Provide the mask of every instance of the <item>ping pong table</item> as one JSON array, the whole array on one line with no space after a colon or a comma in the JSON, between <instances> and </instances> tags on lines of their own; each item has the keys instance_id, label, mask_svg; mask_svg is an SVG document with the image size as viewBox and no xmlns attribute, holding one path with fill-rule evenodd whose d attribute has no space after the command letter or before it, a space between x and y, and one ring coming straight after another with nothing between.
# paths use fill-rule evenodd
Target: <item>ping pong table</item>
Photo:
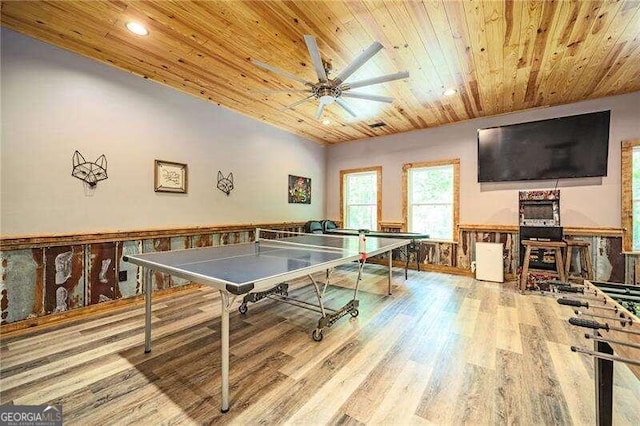
<instances>
[{"instance_id":1,"label":"ping pong table","mask_svg":"<svg viewBox=\"0 0 640 426\"><path fill-rule=\"evenodd\" d=\"M349 314L354 317L358 315L358 304L357 293L363 267L368 257L389 252L388 272L389 288L391 288L392 272L391 251L408 244L409 240L371 237L292 233L257 229L255 242L230 245L128 255L123 259L142 268L143 289L145 297L145 353L151 352L151 335L152 271L160 272L210 286L220 291L222 305L221 324L221 412L229 411L229 311L238 296L245 295L239 310L246 312L247 303L277 294L281 299L288 299L286 281L308 276L314 288L318 305L302 301L298 306L311 308L322 314L311 336L317 341L322 339L323 328L332 326L339 318ZM330 271L337 267L358 260L358 275L355 281L353 298L341 308L332 311L324 306L323 299L330 277ZM311 275L320 272L326 272L326 280L323 286Z\"/></svg>"},{"instance_id":2,"label":"ping pong table","mask_svg":"<svg viewBox=\"0 0 640 426\"><path fill-rule=\"evenodd\" d=\"M328 228L323 231L327 234L350 236L356 236L363 232L366 237L384 238L403 239L409 240L409 243L404 246L405 266L405 279L407 279L410 259L410 253L416 254L416 262L418 271L420 271L420 263L417 257L418 249L418 241L430 238L428 234L424 234L409 232L396 232L376 231L341 228ZM389 288L389 294L391 294L391 290Z\"/></svg>"}]
</instances>

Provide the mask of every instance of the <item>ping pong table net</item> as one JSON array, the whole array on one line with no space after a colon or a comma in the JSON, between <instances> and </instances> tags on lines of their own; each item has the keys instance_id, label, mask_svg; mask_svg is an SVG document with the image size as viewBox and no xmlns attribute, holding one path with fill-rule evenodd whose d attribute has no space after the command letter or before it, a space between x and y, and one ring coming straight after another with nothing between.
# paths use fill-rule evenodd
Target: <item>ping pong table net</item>
<instances>
[{"instance_id":1,"label":"ping pong table net","mask_svg":"<svg viewBox=\"0 0 640 426\"><path fill-rule=\"evenodd\" d=\"M366 240L364 234L359 236L350 236L327 234L313 234L291 231L263 229L256 229L255 239L256 243L270 247L297 248L303 250L314 250L321 251L342 252L349 254L356 252L361 254L363 258L366 258ZM353 243L357 238L358 244Z\"/></svg>"}]
</instances>

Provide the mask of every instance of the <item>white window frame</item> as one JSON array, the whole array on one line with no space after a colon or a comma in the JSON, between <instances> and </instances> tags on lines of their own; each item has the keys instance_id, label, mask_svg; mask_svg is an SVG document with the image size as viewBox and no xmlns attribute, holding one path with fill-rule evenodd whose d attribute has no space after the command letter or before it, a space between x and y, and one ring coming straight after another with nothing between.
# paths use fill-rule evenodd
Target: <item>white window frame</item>
<instances>
[{"instance_id":1,"label":"white window frame","mask_svg":"<svg viewBox=\"0 0 640 426\"><path fill-rule=\"evenodd\" d=\"M460 159L452 159L450 160L444 160L413 163L408 163L403 165L403 215L405 222L405 230L411 232L412 230L412 220L411 216L412 206L410 198L410 174L413 169L422 169L449 166L453 167L453 176L452 213L453 217L452 219L451 240L445 241L458 241L459 213L459 173ZM427 203L427 205L431 205L435 203Z\"/></svg>"},{"instance_id":2,"label":"white window frame","mask_svg":"<svg viewBox=\"0 0 640 426\"><path fill-rule=\"evenodd\" d=\"M633 154L634 150L640 149L640 139L627 140L622 142L621 153L621 175L622 179L621 192L622 216L621 220L623 233L623 251L636 253L640 252L640 247L637 248L633 247L634 233L640 232L640 229L634 229L633 223L634 209L634 202L640 201L640 199L633 200Z\"/></svg>"},{"instance_id":3,"label":"white window frame","mask_svg":"<svg viewBox=\"0 0 640 426\"><path fill-rule=\"evenodd\" d=\"M347 179L350 175L363 174L367 174L371 173L376 175L376 211L375 229L372 230L379 230L381 218L382 196L382 190L381 186L382 176L382 166L373 166L364 168L341 170L340 173L340 217L342 222L342 226L348 228L349 224L347 223L348 211L346 191L347 191ZM360 205L370 205L368 204L357 204Z\"/></svg>"}]
</instances>

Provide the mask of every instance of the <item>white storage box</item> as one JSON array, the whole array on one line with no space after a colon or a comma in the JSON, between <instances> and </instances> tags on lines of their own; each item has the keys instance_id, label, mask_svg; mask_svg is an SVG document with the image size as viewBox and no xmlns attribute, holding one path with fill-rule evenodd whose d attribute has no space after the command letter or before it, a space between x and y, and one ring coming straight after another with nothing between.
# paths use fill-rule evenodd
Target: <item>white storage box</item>
<instances>
[{"instance_id":1,"label":"white storage box","mask_svg":"<svg viewBox=\"0 0 640 426\"><path fill-rule=\"evenodd\" d=\"M504 247L503 243L476 242L475 247L476 261L476 279L485 281L504 282L503 251Z\"/></svg>"}]
</instances>

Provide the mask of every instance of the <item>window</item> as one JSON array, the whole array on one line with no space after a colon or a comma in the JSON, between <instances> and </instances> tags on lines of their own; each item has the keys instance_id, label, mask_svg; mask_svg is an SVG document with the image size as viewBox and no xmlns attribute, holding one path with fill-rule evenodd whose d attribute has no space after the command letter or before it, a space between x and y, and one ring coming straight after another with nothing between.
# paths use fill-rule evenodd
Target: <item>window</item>
<instances>
[{"instance_id":1,"label":"window","mask_svg":"<svg viewBox=\"0 0 640 426\"><path fill-rule=\"evenodd\" d=\"M640 139L622 141L621 162L622 184L622 217L623 239L623 251L640 251Z\"/></svg>"},{"instance_id":2,"label":"window","mask_svg":"<svg viewBox=\"0 0 640 426\"><path fill-rule=\"evenodd\" d=\"M344 228L377 230L381 214L381 182L382 168L378 166L376 167L358 169L344 170L340 171L341 183L341 210L340 215L342 219Z\"/></svg>"},{"instance_id":3,"label":"window","mask_svg":"<svg viewBox=\"0 0 640 426\"><path fill-rule=\"evenodd\" d=\"M427 234L433 239L457 241L457 232L459 212L459 159L441 161L404 164L403 169L403 212L409 232L417 232Z\"/></svg>"}]
</instances>

